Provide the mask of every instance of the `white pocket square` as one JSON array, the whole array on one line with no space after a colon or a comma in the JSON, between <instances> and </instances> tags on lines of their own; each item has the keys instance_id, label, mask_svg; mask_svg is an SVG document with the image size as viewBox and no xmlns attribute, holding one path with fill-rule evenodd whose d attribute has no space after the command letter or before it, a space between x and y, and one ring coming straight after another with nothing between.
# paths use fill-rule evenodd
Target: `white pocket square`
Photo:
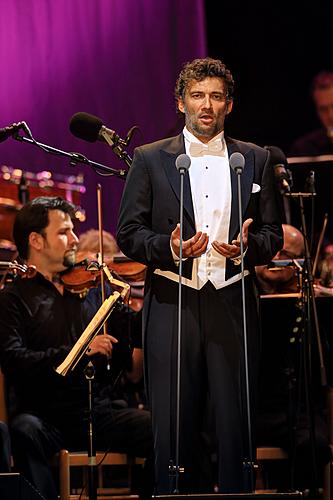
<instances>
[{"instance_id":1,"label":"white pocket square","mask_svg":"<svg viewBox=\"0 0 333 500\"><path fill-rule=\"evenodd\" d=\"M260 191L261 190L261 186L255 183L253 183L252 186L252 193L256 193Z\"/></svg>"}]
</instances>

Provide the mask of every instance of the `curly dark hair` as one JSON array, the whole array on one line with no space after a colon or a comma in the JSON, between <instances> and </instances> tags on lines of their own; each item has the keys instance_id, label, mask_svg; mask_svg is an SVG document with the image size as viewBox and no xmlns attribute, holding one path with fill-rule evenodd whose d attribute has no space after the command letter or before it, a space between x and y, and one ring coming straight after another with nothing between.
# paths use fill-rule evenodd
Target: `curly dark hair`
<instances>
[{"instance_id":1,"label":"curly dark hair","mask_svg":"<svg viewBox=\"0 0 333 500\"><path fill-rule=\"evenodd\" d=\"M223 79L226 85L226 93L227 101L229 101L233 98L234 86L234 81L231 73L229 70L221 60L205 57L207 58L196 59L191 62L186 62L176 82L175 93L176 100L180 99L184 100L186 90L190 81L194 80L197 81L201 81L208 77L217 77Z\"/></svg>"},{"instance_id":2,"label":"curly dark hair","mask_svg":"<svg viewBox=\"0 0 333 500\"><path fill-rule=\"evenodd\" d=\"M42 196L34 199L22 207L16 216L13 228L13 234L14 240L19 256L24 260L28 258L29 250L29 236L32 232L36 232L42 234L44 229L49 225L49 210L60 210L69 215L73 220L75 216L75 206L61 197Z\"/></svg>"}]
</instances>

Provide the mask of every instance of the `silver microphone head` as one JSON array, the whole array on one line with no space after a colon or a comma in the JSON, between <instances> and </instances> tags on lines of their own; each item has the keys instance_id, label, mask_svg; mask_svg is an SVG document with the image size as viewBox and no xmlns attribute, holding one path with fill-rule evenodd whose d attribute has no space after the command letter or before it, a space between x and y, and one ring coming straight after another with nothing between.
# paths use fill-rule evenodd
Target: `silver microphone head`
<instances>
[{"instance_id":1,"label":"silver microphone head","mask_svg":"<svg viewBox=\"0 0 333 500\"><path fill-rule=\"evenodd\" d=\"M186 154L180 154L176 159L175 164L178 171L183 171L183 172L188 170L191 164L191 160L189 156Z\"/></svg>"},{"instance_id":2,"label":"silver microphone head","mask_svg":"<svg viewBox=\"0 0 333 500\"><path fill-rule=\"evenodd\" d=\"M236 174L241 174L243 171L245 163L245 159L243 155L239 152L235 152L231 154L229 159L230 167L234 170Z\"/></svg>"}]
</instances>

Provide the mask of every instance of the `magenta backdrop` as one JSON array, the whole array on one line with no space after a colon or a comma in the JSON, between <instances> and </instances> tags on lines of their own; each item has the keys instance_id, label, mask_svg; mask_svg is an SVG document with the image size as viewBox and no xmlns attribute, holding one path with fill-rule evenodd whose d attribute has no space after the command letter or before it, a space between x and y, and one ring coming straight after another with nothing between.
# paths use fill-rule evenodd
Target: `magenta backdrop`
<instances>
[{"instance_id":1,"label":"magenta backdrop","mask_svg":"<svg viewBox=\"0 0 333 500\"><path fill-rule=\"evenodd\" d=\"M134 146L164 137L177 131L179 127L173 96L175 80L182 64L189 59L206 56L206 38L203 0L15 0L8 2L3 0L0 19L0 128L21 120L27 122L36 140L66 151L78 151L94 161L116 168L125 166L115 156L109 147L101 143L90 144L71 136L68 127L70 117L80 110L99 116L105 124L124 137L131 126L138 125L141 132L135 135L128 151L131 155ZM114 178L103 179L86 166L71 167L65 158L51 156L31 145L21 143L11 138L0 144L0 165L6 164L24 170L39 172L46 169L54 173L84 173L87 192L82 198L82 206L87 210L87 222L80 228L97 227L96 185L101 182L103 189L104 228L114 232L120 195L124 181Z\"/></svg>"}]
</instances>

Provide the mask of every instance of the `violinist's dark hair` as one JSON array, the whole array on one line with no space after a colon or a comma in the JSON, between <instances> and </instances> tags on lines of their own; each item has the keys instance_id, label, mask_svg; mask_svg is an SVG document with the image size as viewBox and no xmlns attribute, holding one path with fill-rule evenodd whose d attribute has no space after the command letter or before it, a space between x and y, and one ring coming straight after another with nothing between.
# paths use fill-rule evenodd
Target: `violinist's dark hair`
<instances>
[{"instance_id":1,"label":"violinist's dark hair","mask_svg":"<svg viewBox=\"0 0 333 500\"><path fill-rule=\"evenodd\" d=\"M16 216L13 228L13 238L20 258L26 260L29 255L29 236L33 231L43 235L44 229L49 225L49 210L59 210L69 215L73 220L75 216L75 212L74 205L60 197L42 196L43 197L38 197L29 202L20 209Z\"/></svg>"}]
</instances>

